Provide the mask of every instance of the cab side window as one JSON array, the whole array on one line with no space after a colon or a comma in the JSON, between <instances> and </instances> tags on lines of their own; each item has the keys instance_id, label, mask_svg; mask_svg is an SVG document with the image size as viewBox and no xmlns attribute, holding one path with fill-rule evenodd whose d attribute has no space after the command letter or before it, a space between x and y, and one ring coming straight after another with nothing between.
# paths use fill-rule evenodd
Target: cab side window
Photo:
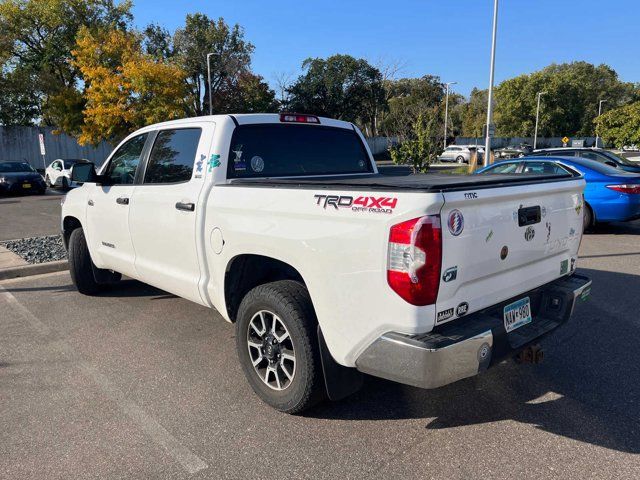
<instances>
[{"instance_id":1,"label":"cab side window","mask_svg":"<svg viewBox=\"0 0 640 480\"><path fill-rule=\"evenodd\" d=\"M560 175L570 173L560 166L556 164L549 162L527 162L524 169L523 173L527 174L544 175Z\"/></svg>"},{"instance_id":2,"label":"cab side window","mask_svg":"<svg viewBox=\"0 0 640 480\"><path fill-rule=\"evenodd\" d=\"M191 179L196 154L201 134L201 128L184 128L186 129L166 130L159 131L151 150L144 178L144 184L161 184L186 182Z\"/></svg>"},{"instance_id":3,"label":"cab side window","mask_svg":"<svg viewBox=\"0 0 640 480\"><path fill-rule=\"evenodd\" d=\"M116 185L133 184L136 172L144 147L148 134L144 133L129 140L125 143L114 153L104 174L107 178L110 185Z\"/></svg>"},{"instance_id":4,"label":"cab side window","mask_svg":"<svg viewBox=\"0 0 640 480\"><path fill-rule=\"evenodd\" d=\"M506 163L501 163L490 169L485 173L498 174L507 174L516 173L517 170L521 162L504 162Z\"/></svg>"}]
</instances>

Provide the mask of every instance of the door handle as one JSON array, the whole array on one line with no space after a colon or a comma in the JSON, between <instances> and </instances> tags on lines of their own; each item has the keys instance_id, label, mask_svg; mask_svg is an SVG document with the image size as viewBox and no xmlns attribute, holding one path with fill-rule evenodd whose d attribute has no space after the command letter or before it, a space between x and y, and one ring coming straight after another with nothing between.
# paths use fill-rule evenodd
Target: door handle
<instances>
[{"instance_id":1,"label":"door handle","mask_svg":"<svg viewBox=\"0 0 640 480\"><path fill-rule=\"evenodd\" d=\"M129 203L129 198L125 197L119 197L116 199L116 203L122 205L128 205Z\"/></svg>"},{"instance_id":2,"label":"door handle","mask_svg":"<svg viewBox=\"0 0 640 480\"><path fill-rule=\"evenodd\" d=\"M193 203L188 203L178 202L174 205L177 210L186 211L191 211L191 212L195 210L195 204Z\"/></svg>"}]
</instances>

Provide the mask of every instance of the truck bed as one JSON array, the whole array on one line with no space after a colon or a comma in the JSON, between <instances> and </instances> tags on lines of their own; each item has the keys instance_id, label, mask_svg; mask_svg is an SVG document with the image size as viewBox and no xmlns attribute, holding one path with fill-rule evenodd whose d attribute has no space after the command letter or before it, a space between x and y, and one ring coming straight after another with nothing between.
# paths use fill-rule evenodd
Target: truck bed
<instances>
[{"instance_id":1,"label":"truck bed","mask_svg":"<svg viewBox=\"0 0 640 480\"><path fill-rule=\"evenodd\" d=\"M242 186L283 188L322 189L343 189L397 191L413 190L423 192L438 192L490 188L533 184L558 182L581 177L577 175L566 174L552 175L493 174L477 175L423 174L403 175L379 174L304 177L272 178L244 178L231 180L229 185Z\"/></svg>"}]
</instances>

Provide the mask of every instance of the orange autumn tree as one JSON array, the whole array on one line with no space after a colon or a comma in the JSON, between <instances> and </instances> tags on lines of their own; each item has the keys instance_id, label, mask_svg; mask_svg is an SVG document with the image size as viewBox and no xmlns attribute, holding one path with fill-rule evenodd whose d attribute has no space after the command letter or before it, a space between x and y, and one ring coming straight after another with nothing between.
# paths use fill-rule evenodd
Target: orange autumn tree
<instances>
[{"instance_id":1,"label":"orange autumn tree","mask_svg":"<svg viewBox=\"0 0 640 480\"><path fill-rule=\"evenodd\" d=\"M118 141L136 129L152 123L183 117L186 111L186 73L178 66L169 64L143 53L139 34L116 29L95 31L82 28L78 34L76 47L73 51L73 63L82 73L84 80L86 104L79 142L96 144L102 140Z\"/></svg>"}]
</instances>

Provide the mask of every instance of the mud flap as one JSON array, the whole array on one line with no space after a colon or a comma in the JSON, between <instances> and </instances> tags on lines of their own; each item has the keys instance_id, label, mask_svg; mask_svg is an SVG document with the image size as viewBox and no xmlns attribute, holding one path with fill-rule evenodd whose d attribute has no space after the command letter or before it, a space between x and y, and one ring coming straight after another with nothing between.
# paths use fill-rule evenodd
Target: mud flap
<instances>
[{"instance_id":1,"label":"mud flap","mask_svg":"<svg viewBox=\"0 0 640 480\"><path fill-rule=\"evenodd\" d=\"M333 358L326 345L320 326L318 324L318 339L325 383L328 398L333 401L341 400L356 392L362 387L364 380L364 375L355 368L351 368L340 365Z\"/></svg>"}]
</instances>

